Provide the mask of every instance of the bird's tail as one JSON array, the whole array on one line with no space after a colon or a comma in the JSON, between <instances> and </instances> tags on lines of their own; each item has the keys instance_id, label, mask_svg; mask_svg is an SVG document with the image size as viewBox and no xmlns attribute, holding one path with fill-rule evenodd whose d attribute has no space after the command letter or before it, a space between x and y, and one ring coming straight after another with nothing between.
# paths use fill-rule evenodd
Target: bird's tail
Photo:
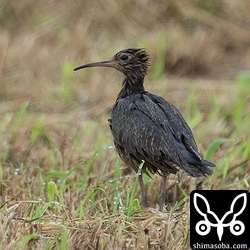
<instances>
[{"instance_id":1,"label":"bird's tail","mask_svg":"<svg viewBox=\"0 0 250 250\"><path fill-rule=\"evenodd\" d=\"M199 171L199 175L200 174L203 176L209 175L213 174L213 169L212 171L211 167L215 167L216 165L213 163L209 161L202 159L202 165L199 165L198 167Z\"/></svg>"},{"instance_id":2,"label":"bird's tail","mask_svg":"<svg viewBox=\"0 0 250 250\"><path fill-rule=\"evenodd\" d=\"M205 166L214 167L217 166L213 163L209 161L203 159L202 162L202 164Z\"/></svg>"}]
</instances>

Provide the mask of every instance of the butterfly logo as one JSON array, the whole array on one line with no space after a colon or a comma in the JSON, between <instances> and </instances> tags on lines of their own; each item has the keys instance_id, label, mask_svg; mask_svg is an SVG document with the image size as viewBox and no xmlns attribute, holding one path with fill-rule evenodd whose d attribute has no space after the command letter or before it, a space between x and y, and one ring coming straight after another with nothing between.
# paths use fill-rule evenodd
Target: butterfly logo
<instances>
[{"instance_id":1,"label":"butterfly logo","mask_svg":"<svg viewBox=\"0 0 250 250\"><path fill-rule=\"evenodd\" d=\"M198 234L202 236L208 235L212 227L217 228L217 234L220 242L221 242L225 227L229 227L231 233L236 236L243 234L245 230L245 226L242 221L236 219L243 212L246 207L247 203L247 194L243 193L236 196L231 203L230 210L223 215L220 220L217 215L212 211L211 212L210 206L206 198L202 195L195 192L193 200L194 206L196 210L203 218L203 219L196 223L195 229ZM238 206L241 199L243 199L243 205L239 210ZM229 218L229 220L231 216L232 218L230 222L225 223L225 220ZM204 206L198 206L198 202L202 203L206 205ZM236 208L235 204L238 203L237 208ZM203 210L205 206L206 211ZM212 218L213 222L210 222Z\"/></svg>"}]
</instances>

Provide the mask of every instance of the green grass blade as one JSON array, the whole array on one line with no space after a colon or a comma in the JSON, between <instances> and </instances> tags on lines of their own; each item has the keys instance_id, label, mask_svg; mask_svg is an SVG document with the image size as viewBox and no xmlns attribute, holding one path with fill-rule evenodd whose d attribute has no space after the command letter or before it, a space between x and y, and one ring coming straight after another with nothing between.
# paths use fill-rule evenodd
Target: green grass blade
<instances>
[{"instance_id":1,"label":"green grass blade","mask_svg":"<svg viewBox=\"0 0 250 250\"><path fill-rule=\"evenodd\" d=\"M143 159L142 162L139 167L138 171L136 175L136 179L134 183L133 184L131 191L130 190L129 195L128 197L126 206L127 208L127 213L125 213L129 216L132 216L135 211L140 209L140 204L138 200L139 199L135 199L135 196L139 180L139 176L142 175L142 170L144 163Z\"/></svg>"},{"instance_id":2,"label":"green grass blade","mask_svg":"<svg viewBox=\"0 0 250 250\"><path fill-rule=\"evenodd\" d=\"M82 184L82 189L86 187L88 178L89 178L89 174L90 170L95 158L98 154L98 151L96 151L90 158L87 162L84 168L84 171L83 176L81 180Z\"/></svg>"},{"instance_id":3,"label":"green grass blade","mask_svg":"<svg viewBox=\"0 0 250 250\"><path fill-rule=\"evenodd\" d=\"M209 145L205 153L204 154L204 159L209 160L210 160L213 155L217 149L218 149L220 145L226 142L232 141L232 139L223 138L219 138L221 139L216 140Z\"/></svg>"}]
</instances>

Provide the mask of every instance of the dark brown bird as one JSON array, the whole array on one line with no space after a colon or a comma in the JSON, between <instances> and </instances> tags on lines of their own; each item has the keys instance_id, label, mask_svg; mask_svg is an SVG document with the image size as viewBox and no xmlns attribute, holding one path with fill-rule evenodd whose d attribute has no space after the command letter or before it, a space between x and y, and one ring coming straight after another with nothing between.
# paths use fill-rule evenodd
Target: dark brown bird
<instances>
[{"instance_id":1,"label":"dark brown bird","mask_svg":"<svg viewBox=\"0 0 250 250\"><path fill-rule=\"evenodd\" d=\"M144 162L142 170L145 173L159 174L163 177L159 197L159 209L162 210L165 203L166 191L166 178L169 173L175 173L180 170L184 171L189 175L195 177L210 175L213 173L210 167L214 167L214 164L203 159L199 152L191 130L186 122L177 108L163 98L145 91L143 83L148 68L149 56L143 49L137 49L133 48L123 50L114 55L111 60L87 64L74 69L74 71L89 67L110 67L116 69L124 74L124 78L122 88L112 109L109 121L110 126L113 136L115 147L119 155L126 165L133 168L137 173L141 163ZM143 182L142 173L139 176L139 182L141 190L141 202L143 207L147 207L147 193Z\"/></svg>"}]
</instances>

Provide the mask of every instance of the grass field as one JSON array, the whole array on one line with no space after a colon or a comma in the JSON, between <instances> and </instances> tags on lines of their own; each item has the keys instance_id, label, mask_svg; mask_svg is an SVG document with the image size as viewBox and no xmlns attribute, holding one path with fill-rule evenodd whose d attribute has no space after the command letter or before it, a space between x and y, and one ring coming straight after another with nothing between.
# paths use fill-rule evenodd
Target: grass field
<instances>
[{"instance_id":1,"label":"grass field","mask_svg":"<svg viewBox=\"0 0 250 250\"><path fill-rule=\"evenodd\" d=\"M111 0L99 1L60 1L36 2L29 0L21 1L6 1L1 2L0 13L0 80L0 249L189 249L189 194L194 189L239 189L250 190L250 115L249 111L250 99L250 60L249 1L201 1L160 1L156 4L151 1L117 1ZM145 181L149 196L149 208L141 209L139 200L140 192L138 185L137 174L127 169L116 154L107 122L111 108L121 87L122 75L111 69L89 69L73 73L74 67L84 63L108 59L119 50L130 47L144 47L152 57L150 70L146 79L146 90L162 96L179 108L193 131L199 148L205 158L217 164L212 177L193 179L181 173L168 176L168 202L165 212L159 212L157 204L161 178L156 175L151 179L145 175Z\"/></svg>"}]
</instances>

